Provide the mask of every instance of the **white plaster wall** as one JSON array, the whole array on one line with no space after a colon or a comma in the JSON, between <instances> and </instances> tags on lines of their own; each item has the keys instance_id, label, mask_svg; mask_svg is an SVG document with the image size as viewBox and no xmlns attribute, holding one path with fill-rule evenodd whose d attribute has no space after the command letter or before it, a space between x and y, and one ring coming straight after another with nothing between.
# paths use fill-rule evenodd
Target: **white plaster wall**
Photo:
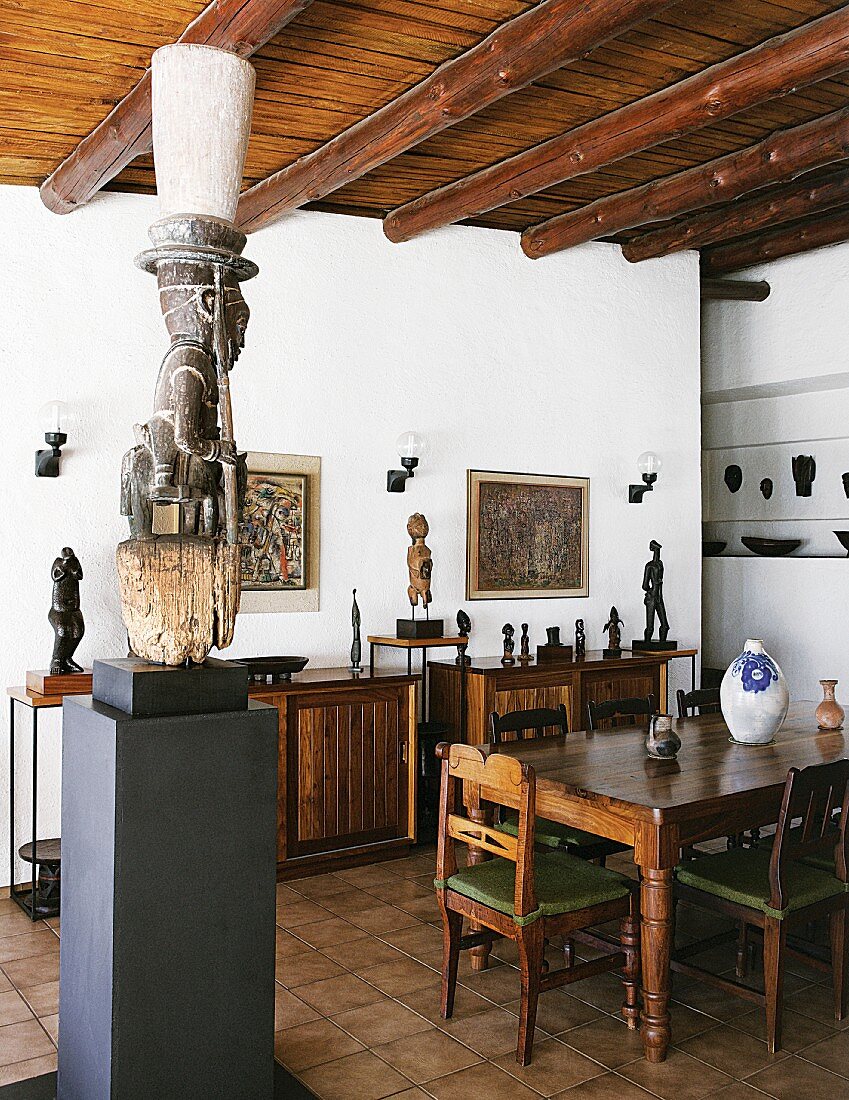
<instances>
[{"instance_id":1,"label":"white plaster wall","mask_svg":"<svg viewBox=\"0 0 849 1100\"><path fill-rule=\"evenodd\" d=\"M535 264L523 258L515 235L464 227L450 228L403 247L386 243L378 221L302 212L251 239L246 250L262 271L245 289L254 316L232 384L238 441L242 448L321 455L322 459L321 612L240 617L231 656L303 652L315 666L346 663L350 640L350 595L356 584L365 633L388 632L406 607L405 519L418 509L429 517L434 564L434 613L452 624L458 607L467 606L474 623L473 653L497 654L502 623L527 621L535 645L548 625L559 623L568 639L576 616L586 620L590 646L601 645L607 609L615 602L626 623L625 637L638 636L643 613L640 584L650 538L663 542L670 622L682 644L698 641L700 625L699 356L698 271L693 255L629 266L614 245L593 244ZM84 662L125 652L113 562L114 545L126 535L118 510L119 460L132 441L132 424L149 416L156 369L167 344L153 279L132 267L157 208L150 198L105 194L80 212L59 219L42 208L34 189L0 188L0 226L11 262L4 268L0 344L8 387L0 406L3 461L0 482L0 581L3 591L0 679L10 685L49 659L53 636L47 621L51 561L62 545L73 545L86 571L81 593L88 632L77 654ZM468 467L590 476L590 597L580 600L464 601L465 472ZM35 411L56 396L77 409L59 480L35 479L31 468L40 437ZM397 464L394 438L409 426L425 434L429 449L404 496L385 492L385 470ZM58 720L45 717L45 832L58 828ZM627 504L627 483L638 479L635 460L648 447L665 460L658 485L639 508Z\"/></svg>"},{"instance_id":2,"label":"white plaster wall","mask_svg":"<svg viewBox=\"0 0 849 1100\"><path fill-rule=\"evenodd\" d=\"M707 403L703 410L703 443L717 470L724 469L724 448L743 448L733 460L741 465L751 496L747 517L767 515L773 503L804 518L803 522L707 524L706 534L730 541L724 556L704 561L703 610L704 664L724 668L738 652L746 636L763 637L768 650L780 663L795 699L820 699L819 678L839 678L838 696L849 697L849 655L837 641L845 636L845 609L849 600L849 566L832 530L849 528L849 505L840 482L840 472L849 470L849 374L847 367L849 276L849 245L841 245L765 264L744 273L746 278L768 280L772 294L764 303L712 302L703 305L703 390ZM802 538L805 544L796 552L818 556L775 560L726 556L733 552L746 554L736 541L740 533ZM793 496L789 454L819 453L817 477L810 500ZM705 517L725 516L730 506L720 477L714 480L718 501L706 487ZM764 474L782 479L784 504L777 494L765 505L755 488ZM782 454L778 472L762 466ZM777 450L760 445L793 443ZM746 400L721 400L746 395Z\"/></svg>"}]
</instances>

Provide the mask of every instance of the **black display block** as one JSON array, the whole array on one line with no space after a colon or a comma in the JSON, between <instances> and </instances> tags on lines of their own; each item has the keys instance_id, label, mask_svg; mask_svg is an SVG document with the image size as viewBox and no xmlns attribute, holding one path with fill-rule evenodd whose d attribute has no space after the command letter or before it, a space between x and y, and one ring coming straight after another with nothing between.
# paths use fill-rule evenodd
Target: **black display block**
<instances>
[{"instance_id":1,"label":"black display block","mask_svg":"<svg viewBox=\"0 0 849 1100\"><path fill-rule=\"evenodd\" d=\"M255 700L227 712L212 709L234 692L234 667L222 662L199 669L135 672L121 661L95 663L107 673L107 685L126 677L150 683L173 676L193 688L182 696L183 715L134 716L88 696L65 699L63 715L62 814L63 893L60 974L61 1031L57 1100L186 1100L193 1097L227 1100L271 1100L274 1095L274 1006L278 711ZM154 696L132 693L129 703L151 706Z\"/></svg>"},{"instance_id":2,"label":"black display block","mask_svg":"<svg viewBox=\"0 0 849 1100\"><path fill-rule=\"evenodd\" d=\"M603 658L608 659L622 658L622 648L615 649L606 648L602 650Z\"/></svg>"},{"instance_id":3,"label":"black display block","mask_svg":"<svg viewBox=\"0 0 849 1100\"><path fill-rule=\"evenodd\" d=\"M396 624L396 637L400 639L425 639L440 638L444 636L444 620L438 619L397 619Z\"/></svg>"},{"instance_id":4,"label":"black display block","mask_svg":"<svg viewBox=\"0 0 849 1100\"><path fill-rule=\"evenodd\" d=\"M209 658L201 665L171 667L158 665L138 657L109 660L95 660L93 667L92 695L94 699L135 717L204 714L245 710L248 702L248 668L242 664Z\"/></svg>"},{"instance_id":5,"label":"black display block","mask_svg":"<svg viewBox=\"0 0 849 1100\"><path fill-rule=\"evenodd\" d=\"M661 652L669 650L677 650L679 642L671 640L662 641L658 640L649 640L639 639L632 642L631 648L633 652L637 652L641 651L648 652Z\"/></svg>"}]
</instances>

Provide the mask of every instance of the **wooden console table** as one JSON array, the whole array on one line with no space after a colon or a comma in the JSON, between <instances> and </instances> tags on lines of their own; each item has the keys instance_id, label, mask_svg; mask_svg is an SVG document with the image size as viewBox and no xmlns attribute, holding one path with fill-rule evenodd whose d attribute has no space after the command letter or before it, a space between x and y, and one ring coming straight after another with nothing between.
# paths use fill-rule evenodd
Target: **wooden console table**
<instances>
[{"instance_id":1,"label":"wooden console table","mask_svg":"<svg viewBox=\"0 0 849 1100\"><path fill-rule=\"evenodd\" d=\"M461 691L461 668L452 662L429 661L431 718L446 723L453 740L467 740L471 743L485 743L488 739L487 718L492 711L503 712L540 707L556 707L563 703L569 714L571 731L586 728L587 701L629 697L644 697L651 694L668 710L668 662L677 658L691 658L691 681L695 688L695 661L698 650L691 648L665 651L624 651L619 658L605 658L600 651L589 651L585 658L568 661L503 665L498 657L476 658L467 666L465 690ZM465 695L465 707L460 704Z\"/></svg>"}]
</instances>

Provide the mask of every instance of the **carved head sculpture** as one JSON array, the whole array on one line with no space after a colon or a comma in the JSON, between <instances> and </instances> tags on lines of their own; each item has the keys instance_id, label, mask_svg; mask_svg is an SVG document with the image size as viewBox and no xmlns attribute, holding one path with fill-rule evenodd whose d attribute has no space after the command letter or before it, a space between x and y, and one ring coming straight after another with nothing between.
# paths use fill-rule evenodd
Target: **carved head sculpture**
<instances>
[{"instance_id":1,"label":"carved head sculpture","mask_svg":"<svg viewBox=\"0 0 849 1100\"><path fill-rule=\"evenodd\" d=\"M742 485L743 479L743 475L741 467L736 464L731 464L725 467L724 476L724 482L731 493L736 493Z\"/></svg>"},{"instance_id":2,"label":"carved head sculpture","mask_svg":"<svg viewBox=\"0 0 849 1100\"><path fill-rule=\"evenodd\" d=\"M413 541L426 538L429 532L429 526L424 515L420 513L416 513L409 517L407 524L407 531Z\"/></svg>"},{"instance_id":3,"label":"carved head sculpture","mask_svg":"<svg viewBox=\"0 0 849 1100\"><path fill-rule=\"evenodd\" d=\"M161 309L172 343L189 336L208 346L212 345L215 310L215 292L213 268L209 266L179 261L167 261L157 264L157 270ZM231 364L237 359L245 343L245 335L250 316L250 310L242 295L238 279L230 269L224 269L225 325Z\"/></svg>"},{"instance_id":4,"label":"carved head sculpture","mask_svg":"<svg viewBox=\"0 0 849 1100\"><path fill-rule=\"evenodd\" d=\"M800 455L792 457L792 470L796 488L796 495L802 497L811 497L812 485L816 475L816 463L814 457L810 455Z\"/></svg>"},{"instance_id":5,"label":"carved head sculpture","mask_svg":"<svg viewBox=\"0 0 849 1100\"><path fill-rule=\"evenodd\" d=\"M663 546L655 540L651 540L649 546L650 551L655 554L659 554Z\"/></svg>"}]
</instances>

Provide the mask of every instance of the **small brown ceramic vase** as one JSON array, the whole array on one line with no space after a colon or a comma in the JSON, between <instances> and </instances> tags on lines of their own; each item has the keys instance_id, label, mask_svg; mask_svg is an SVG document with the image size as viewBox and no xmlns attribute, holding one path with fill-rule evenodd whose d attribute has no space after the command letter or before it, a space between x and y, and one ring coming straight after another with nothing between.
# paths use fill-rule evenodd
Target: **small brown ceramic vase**
<instances>
[{"instance_id":1,"label":"small brown ceramic vase","mask_svg":"<svg viewBox=\"0 0 849 1100\"><path fill-rule=\"evenodd\" d=\"M672 716L665 714L655 714L650 718L648 733L645 743L647 754L651 757L658 759L674 759L681 746L681 741L674 729Z\"/></svg>"},{"instance_id":2,"label":"small brown ceramic vase","mask_svg":"<svg viewBox=\"0 0 849 1100\"><path fill-rule=\"evenodd\" d=\"M820 730L837 730L842 729L845 715L844 709L835 699L835 688L838 682L837 680L821 680L820 683L823 689L824 700L816 707L815 716Z\"/></svg>"}]
</instances>

